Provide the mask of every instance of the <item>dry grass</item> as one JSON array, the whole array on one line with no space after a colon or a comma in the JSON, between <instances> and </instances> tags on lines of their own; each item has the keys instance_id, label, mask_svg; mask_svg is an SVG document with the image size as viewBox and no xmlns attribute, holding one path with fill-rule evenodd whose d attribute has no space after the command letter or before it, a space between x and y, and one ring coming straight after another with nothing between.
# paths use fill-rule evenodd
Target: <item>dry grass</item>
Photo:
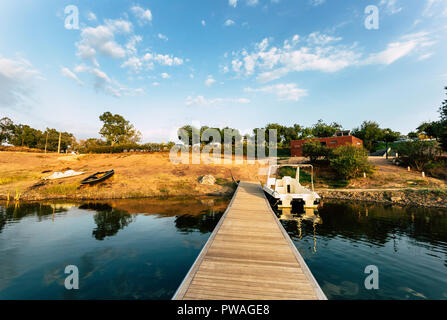
<instances>
[{"instance_id":1,"label":"dry grass","mask_svg":"<svg viewBox=\"0 0 447 320\"><path fill-rule=\"evenodd\" d=\"M81 156L17 152L0 152L0 198L5 199L8 193L15 194L16 189L20 191L22 199L27 200L60 199L115 199L149 197L186 196L216 194L226 194L232 192L231 181L231 171L236 179L241 180L262 181L262 177L258 175L259 165L183 165L175 165L170 162L168 154L94 154ZM95 186L80 187L79 182L89 174L110 169L115 169L115 175L105 182ZM42 182L41 178L49 175L55 171L65 171L69 169L86 172L85 175L58 180ZM220 182L213 186L206 186L198 183L199 177L210 173Z\"/></svg>"},{"instance_id":2,"label":"dry grass","mask_svg":"<svg viewBox=\"0 0 447 320\"><path fill-rule=\"evenodd\" d=\"M0 199L6 199L9 192L11 198L19 192L22 200L67 199L121 199L150 197L220 195L232 193L232 174L236 180L257 181L265 182L265 176L259 174L260 165L215 165L211 164L207 165L174 165L169 160L169 155L160 153L150 154L96 154L76 156L70 155L48 154L25 152L0 152ZM446 190L446 185L444 181L432 178L422 178L419 172L407 172L405 168L396 167L382 158L372 160L377 169L374 176L362 179L353 180L350 185L341 187L360 189L375 188L420 188ZM80 186L79 182L89 174L110 169L114 169L116 173L113 177L105 182L95 186ZM69 169L86 172L85 175L53 181L42 181L41 178L49 175L55 171L65 171ZM211 174L217 179L216 184L212 186L198 184L198 179L205 174ZM317 183L316 188L327 188L324 183Z\"/></svg>"}]
</instances>

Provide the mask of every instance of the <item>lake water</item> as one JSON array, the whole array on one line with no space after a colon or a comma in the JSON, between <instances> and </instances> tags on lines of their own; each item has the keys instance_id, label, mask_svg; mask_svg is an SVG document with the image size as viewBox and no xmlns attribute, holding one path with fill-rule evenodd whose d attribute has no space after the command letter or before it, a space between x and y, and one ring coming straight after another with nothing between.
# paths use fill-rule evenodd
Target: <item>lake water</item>
<instances>
[{"instance_id":1,"label":"lake water","mask_svg":"<svg viewBox=\"0 0 447 320\"><path fill-rule=\"evenodd\" d=\"M229 199L202 198L186 200L136 200L75 204L48 203L34 204L22 204L18 207L0 207L0 299L170 299L193 263L229 203ZM66 265L76 265L79 271L79 290L66 290L64 284L66 274L64 273Z\"/></svg>"},{"instance_id":2,"label":"lake water","mask_svg":"<svg viewBox=\"0 0 447 320\"><path fill-rule=\"evenodd\" d=\"M277 212L285 228L325 293L329 299L447 299L447 211L439 209L403 208L378 204L343 202L334 201L327 203L315 213L312 209L306 213ZM378 268L379 290L367 290L364 285L365 279L369 274L365 274L365 268L371 264Z\"/></svg>"},{"instance_id":3,"label":"lake water","mask_svg":"<svg viewBox=\"0 0 447 320\"><path fill-rule=\"evenodd\" d=\"M200 198L184 200L131 200L79 203L58 203L48 202L16 206L0 204L0 299L170 299L193 263L229 203L229 199ZM280 212L280 219L329 299L447 299L447 210L404 208L363 203L328 202L318 212L310 211L301 213ZM379 268L379 290L368 290L364 288L365 268L370 264ZM66 265L76 265L79 270L79 290L65 290L64 281L67 276L64 272Z\"/></svg>"}]
</instances>

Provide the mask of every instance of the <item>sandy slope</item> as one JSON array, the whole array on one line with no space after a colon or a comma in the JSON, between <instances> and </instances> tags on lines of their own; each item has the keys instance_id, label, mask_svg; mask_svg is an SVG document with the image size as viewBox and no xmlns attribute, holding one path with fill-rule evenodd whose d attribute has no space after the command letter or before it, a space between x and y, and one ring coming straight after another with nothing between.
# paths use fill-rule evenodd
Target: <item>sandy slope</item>
<instances>
[{"instance_id":1,"label":"sandy slope","mask_svg":"<svg viewBox=\"0 0 447 320\"><path fill-rule=\"evenodd\" d=\"M81 155L67 155L12 152L0 152L0 198L4 200L9 192L11 198L17 193L21 194L20 199L25 200L58 199L68 198L75 199L99 199L165 196L220 194L231 192L231 171L237 180L247 180L256 181L262 179L258 174L259 165L173 165L169 159L169 154L165 153L107 154ZM104 183L95 186L80 187L79 181L88 175L45 182L42 186L41 178L49 175L55 171L65 171L69 169L80 171L84 171L90 174L100 171L115 169L116 175ZM207 186L197 183L200 176L211 174L218 178L218 184L213 186Z\"/></svg>"}]
</instances>

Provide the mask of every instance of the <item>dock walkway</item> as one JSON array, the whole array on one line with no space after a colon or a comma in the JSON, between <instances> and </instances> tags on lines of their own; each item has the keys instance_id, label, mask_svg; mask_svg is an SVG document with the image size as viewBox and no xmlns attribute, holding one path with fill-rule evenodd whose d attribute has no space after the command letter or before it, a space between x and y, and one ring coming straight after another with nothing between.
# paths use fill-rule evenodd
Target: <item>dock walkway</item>
<instances>
[{"instance_id":1,"label":"dock walkway","mask_svg":"<svg viewBox=\"0 0 447 320\"><path fill-rule=\"evenodd\" d=\"M327 299L295 246L272 210L259 183L241 182L227 209L204 247L172 299L179 300L304 300Z\"/></svg>"}]
</instances>

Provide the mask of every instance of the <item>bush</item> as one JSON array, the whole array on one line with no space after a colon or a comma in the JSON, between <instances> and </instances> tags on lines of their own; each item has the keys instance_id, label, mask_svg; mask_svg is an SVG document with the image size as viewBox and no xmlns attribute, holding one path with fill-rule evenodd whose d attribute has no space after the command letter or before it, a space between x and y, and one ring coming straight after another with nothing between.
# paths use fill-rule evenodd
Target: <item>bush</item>
<instances>
[{"instance_id":1,"label":"bush","mask_svg":"<svg viewBox=\"0 0 447 320\"><path fill-rule=\"evenodd\" d=\"M345 146L341 146L333 150L333 151L330 157L330 165L337 173L339 175L345 179L348 180L362 176L364 172L367 173L372 173L372 167L368 160L368 155L367 151L363 148L352 146L347 145Z\"/></svg>"},{"instance_id":2,"label":"bush","mask_svg":"<svg viewBox=\"0 0 447 320\"><path fill-rule=\"evenodd\" d=\"M440 149L439 144L435 141L410 141L400 143L396 148L399 155L399 160L403 165L408 166L415 168L420 171L427 167L433 167L434 163L438 162L437 159L440 153Z\"/></svg>"},{"instance_id":3,"label":"bush","mask_svg":"<svg viewBox=\"0 0 447 320\"><path fill-rule=\"evenodd\" d=\"M318 159L323 158L328 161L331 151L328 147L322 145L319 141L312 140L307 142L303 145L303 156L311 158L310 159L311 163L315 163Z\"/></svg>"},{"instance_id":4,"label":"bush","mask_svg":"<svg viewBox=\"0 0 447 320\"><path fill-rule=\"evenodd\" d=\"M119 153L135 151L140 152L168 152L175 143L170 143L166 144L162 143L161 144L153 143L149 143L145 144L118 144L113 146L107 145L102 145L92 144L85 148L80 148L79 151L83 153Z\"/></svg>"}]
</instances>

